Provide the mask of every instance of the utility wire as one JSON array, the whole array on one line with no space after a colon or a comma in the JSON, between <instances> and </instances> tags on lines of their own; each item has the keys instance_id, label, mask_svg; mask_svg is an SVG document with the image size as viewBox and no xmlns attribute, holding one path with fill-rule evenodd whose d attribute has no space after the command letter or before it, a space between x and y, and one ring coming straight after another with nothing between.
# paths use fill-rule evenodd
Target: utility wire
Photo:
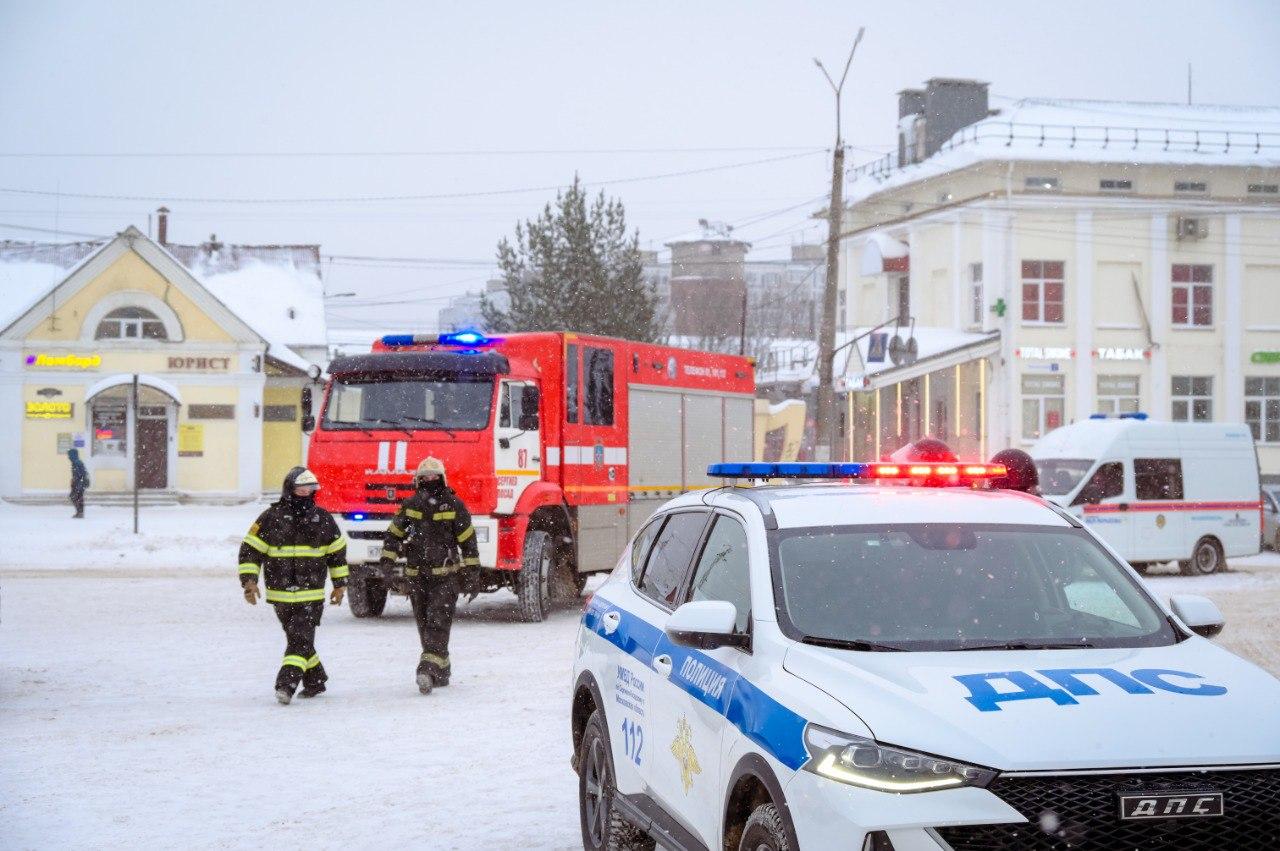
<instances>
[{"instance_id":1,"label":"utility wire","mask_svg":"<svg viewBox=\"0 0 1280 851\"><path fill-rule=\"evenodd\" d=\"M703 147L662 147L547 149L446 149L410 151L311 151L293 152L271 151L245 152L0 152L0 158L21 158L142 159L147 158L200 159L299 158L403 158L426 157L507 156L580 155L676 154L771 152L818 152L825 149L812 146L707 146Z\"/></svg>"},{"instance_id":2,"label":"utility wire","mask_svg":"<svg viewBox=\"0 0 1280 851\"><path fill-rule=\"evenodd\" d=\"M80 193L0 187L0 192L23 195L100 200L138 201L152 203L235 204L247 205L369 203L432 200L498 196L568 189L569 184L561 184L508 189L412 195L383 195L295 198L220 198L181 196L153 196ZM582 186L603 186L644 182L711 173L810 157L826 151L822 149L812 149L804 152L735 163L649 175L594 181L581 181Z\"/></svg>"}]
</instances>

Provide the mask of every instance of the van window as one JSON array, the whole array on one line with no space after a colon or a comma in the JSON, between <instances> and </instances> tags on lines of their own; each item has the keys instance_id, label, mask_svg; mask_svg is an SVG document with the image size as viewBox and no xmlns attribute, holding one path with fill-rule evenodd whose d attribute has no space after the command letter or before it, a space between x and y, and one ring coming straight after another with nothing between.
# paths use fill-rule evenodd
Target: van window
<instances>
[{"instance_id":1,"label":"van window","mask_svg":"<svg viewBox=\"0 0 1280 851\"><path fill-rule=\"evenodd\" d=\"M1138 500L1183 500L1183 479L1180 459L1134 459L1135 485L1135 495Z\"/></svg>"},{"instance_id":2,"label":"van window","mask_svg":"<svg viewBox=\"0 0 1280 851\"><path fill-rule=\"evenodd\" d=\"M661 604L671 607L675 606L687 570L700 539L707 517L704 511L673 514L667 521L654 542L638 588L641 593Z\"/></svg>"},{"instance_id":3,"label":"van window","mask_svg":"<svg viewBox=\"0 0 1280 851\"><path fill-rule=\"evenodd\" d=\"M1123 465L1119 462L1110 462L1102 464L1082 489L1074 501L1072 505L1095 504L1107 498L1122 496L1124 486Z\"/></svg>"}]
</instances>

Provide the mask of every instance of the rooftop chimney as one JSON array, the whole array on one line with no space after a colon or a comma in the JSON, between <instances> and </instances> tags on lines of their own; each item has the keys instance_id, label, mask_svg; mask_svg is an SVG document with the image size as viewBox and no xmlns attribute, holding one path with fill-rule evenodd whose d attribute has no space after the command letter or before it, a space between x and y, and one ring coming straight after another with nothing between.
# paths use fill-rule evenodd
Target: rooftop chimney
<instances>
[{"instance_id":1,"label":"rooftop chimney","mask_svg":"<svg viewBox=\"0 0 1280 851\"><path fill-rule=\"evenodd\" d=\"M157 217L157 241L162 245L167 245L167 229L169 209L163 206L156 211Z\"/></svg>"},{"instance_id":2,"label":"rooftop chimney","mask_svg":"<svg viewBox=\"0 0 1280 851\"><path fill-rule=\"evenodd\" d=\"M926 159L938 151L944 143L960 130L987 117L989 113L987 83L968 79L934 78L927 81L924 89L906 89L899 92L899 165L905 165Z\"/></svg>"}]
</instances>

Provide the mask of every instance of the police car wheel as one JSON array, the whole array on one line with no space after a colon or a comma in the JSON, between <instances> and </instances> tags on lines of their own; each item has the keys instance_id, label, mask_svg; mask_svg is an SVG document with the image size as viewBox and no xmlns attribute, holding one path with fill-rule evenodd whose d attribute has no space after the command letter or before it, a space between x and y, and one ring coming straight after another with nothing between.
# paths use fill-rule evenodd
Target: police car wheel
<instances>
[{"instance_id":1,"label":"police car wheel","mask_svg":"<svg viewBox=\"0 0 1280 851\"><path fill-rule=\"evenodd\" d=\"M590 717L584 731L579 754L579 785L580 819L584 849L591 851L648 851L655 848L655 843L637 828L626 821L613 807L614 783L613 767L609 744L604 732L604 718L598 709Z\"/></svg>"},{"instance_id":2,"label":"police car wheel","mask_svg":"<svg viewBox=\"0 0 1280 851\"><path fill-rule=\"evenodd\" d=\"M1179 562L1180 571L1184 575L1192 576L1201 575L1210 575L1220 570L1223 566L1224 559L1221 547L1213 537L1204 537L1199 540L1193 550L1192 559Z\"/></svg>"},{"instance_id":3,"label":"police car wheel","mask_svg":"<svg viewBox=\"0 0 1280 851\"><path fill-rule=\"evenodd\" d=\"M788 840L781 815L773 804L769 803L756 808L746 822L738 847L738 851L792 851L792 847Z\"/></svg>"},{"instance_id":4,"label":"police car wheel","mask_svg":"<svg viewBox=\"0 0 1280 851\"><path fill-rule=\"evenodd\" d=\"M531 531L526 534L521 568L516 579L516 589L521 620L528 622L539 622L544 620L551 606L550 587L552 570L555 562L555 545L550 534L545 531Z\"/></svg>"}]
</instances>

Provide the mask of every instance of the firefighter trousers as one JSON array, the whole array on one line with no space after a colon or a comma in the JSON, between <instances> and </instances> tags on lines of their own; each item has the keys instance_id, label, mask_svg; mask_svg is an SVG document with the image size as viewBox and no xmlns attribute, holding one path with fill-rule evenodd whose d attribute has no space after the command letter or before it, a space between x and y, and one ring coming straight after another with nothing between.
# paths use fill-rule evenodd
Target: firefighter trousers
<instances>
[{"instance_id":1,"label":"firefighter trousers","mask_svg":"<svg viewBox=\"0 0 1280 851\"><path fill-rule=\"evenodd\" d=\"M410 599L421 642L422 651L417 671L430 673L437 685L447 684L451 672L448 648L450 633L460 589L457 573L444 576L418 580L411 585Z\"/></svg>"},{"instance_id":2,"label":"firefighter trousers","mask_svg":"<svg viewBox=\"0 0 1280 851\"><path fill-rule=\"evenodd\" d=\"M323 687L327 677L314 646L315 633L324 609L324 601L301 603L278 603L273 605L286 637L286 650L276 682L276 689L286 689L292 693L300 682L305 690Z\"/></svg>"}]
</instances>

